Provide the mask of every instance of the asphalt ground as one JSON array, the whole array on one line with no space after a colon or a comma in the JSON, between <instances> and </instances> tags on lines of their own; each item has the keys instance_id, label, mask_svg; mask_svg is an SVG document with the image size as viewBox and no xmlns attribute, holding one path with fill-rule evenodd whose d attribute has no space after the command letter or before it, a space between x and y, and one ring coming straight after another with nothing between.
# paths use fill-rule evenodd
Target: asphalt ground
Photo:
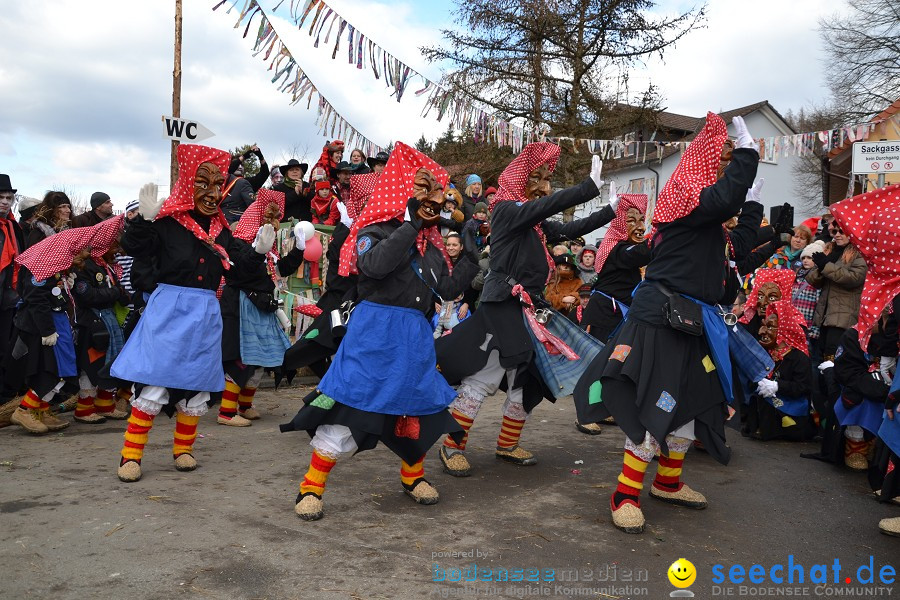
<instances>
[{"instance_id":1,"label":"asphalt ground","mask_svg":"<svg viewBox=\"0 0 900 600\"><path fill-rule=\"evenodd\" d=\"M277 426L294 415L308 386L258 391L256 404L264 417L246 429L216 425L214 411L202 418L195 453L201 468L188 474L175 471L171 453L174 420L157 417L143 461L143 480L129 484L119 482L115 475L126 422L113 420L99 425L75 424L63 432L34 438L14 426L0 429L0 598L293 598L330 600L404 598L664 598L675 590L665 572L681 556L694 563L698 576L689 589L697 598L799 596L889 596L894 584L878 585L878 576L884 564L900 571L900 539L878 533L878 519L900 515L900 507L875 502L863 474L798 457L814 445L751 441L729 430L734 459L726 468L696 450L688 453L683 480L707 496L710 506L705 512L682 509L642 497L648 527L643 535L626 535L611 526L608 501L621 466L623 433L612 426L596 437L576 432L572 401L540 404L525 429L521 444L539 457L537 466L521 467L498 461L492 453L499 428L502 394L487 401L472 430L467 453L475 471L472 477L458 480L442 472L435 446L426 461L426 475L442 493L439 505L417 506L401 492L398 458L384 447L341 460L332 471L325 496L325 519L304 523L293 512L294 501L311 453L306 433L280 433ZM793 564L794 583L775 584L769 577L772 566ZM737 582L742 567L745 575L755 563L766 573L764 583ZM858 569L871 558L877 583L860 586ZM815 565L827 565L828 585L811 583ZM840 562L839 584L833 584L835 559ZM715 583L716 564L724 581Z\"/></svg>"}]
</instances>

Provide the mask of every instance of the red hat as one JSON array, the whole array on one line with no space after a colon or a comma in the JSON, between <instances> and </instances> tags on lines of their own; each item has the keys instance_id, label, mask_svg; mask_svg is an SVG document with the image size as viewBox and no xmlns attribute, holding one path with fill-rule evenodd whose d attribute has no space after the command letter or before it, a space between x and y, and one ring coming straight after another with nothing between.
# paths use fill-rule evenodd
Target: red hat
<instances>
[{"instance_id":1,"label":"red hat","mask_svg":"<svg viewBox=\"0 0 900 600\"><path fill-rule=\"evenodd\" d=\"M493 186L489 186L486 190L484 195L486 196L484 197L497 193L497 189Z\"/></svg>"},{"instance_id":2,"label":"red hat","mask_svg":"<svg viewBox=\"0 0 900 600\"><path fill-rule=\"evenodd\" d=\"M775 313L778 318L778 331L776 339L777 344L783 343L787 346L798 350L808 355L808 344L804 327L806 320L796 307L792 305L791 300L787 298L768 304L766 310L767 317Z\"/></svg>"},{"instance_id":3,"label":"red hat","mask_svg":"<svg viewBox=\"0 0 900 600\"><path fill-rule=\"evenodd\" d=\"M244 212L235 226L233 232L233 237L252 243L261 227L264 223L265 213L270 204L277 204L279 212L279 219L284 215L285 205L285 193L263 188L257 194L257 198Z\"/></svg>"},{"instance_id":4,"label":"red hat","mask_svg":"<svg viewBox=\"0 0 900 600\"><path fill-rule=\"evenodd\" d=\"M329 181L325 180L319 180L315 182L315 191L317 192L323 189L331 189L331 185Z\"/></svg>"},{"instance_id":5,"label":"red hat","mask_svg":"<svg viewBox=\"0 0 900 600\"><path fill-rule=\"evenodd\" d=\"M776 269L768 268L766 269L759 269L756 271L753 285L755 289L766 283L775 283L778 287L781 293L781 299L791 299L793 285L796 275L792 269ZM742 317L740 318L740 322L746 324L755 316L757 312L758 298L756 293L752 293L748 298Z\"/></svg>"},{"instance_id":6,"label":"red hat","mask_svg":"<svg viewBox=\"0 0 900 600\"><path fill-rule=\"evenodd\" d=\"M857 328L861 348L867 348L872 329L879 318L883 309L900 290L900 217L900 183L862 194L842 201L830 207L835 219L865 259L868 269L863 287Z\"/></svg>"},{"instance_id":7,"label":"red hat","mask_svg":"<svg viewBox=\"0 0 900 600\"><path fill-rule=\"evenodd\" d=\"M628 235L626 222L628 209L635 208L645 215L648 203L648 196L644 194L618 194L619 203L616 209L616 216L610 223L609 227L597 251L595 262L595 271L599 273L612 250L618 243L627 239Z\"/></svg>"},{"instance_id":8,"label":"red hat","mask_svg":"<svg viewBox=\"0 0 900 600\"><path fill-rule=\"evenodd\" d=\"M705 188L715 183L723 147L728 136L726 123L716 114L709 112L704 127L686 149L677 167L659 194L653 216L653 226L674 221L691 213L699 204L700 192Z\"/></svg>"},{"instance_id":9,"label":"red hat","mask_svg":"<svg viewBox=\"0 0 900 600\"><path fill-rule=\"evenodd\" d=\"M813 236L816 236L819 221L819 217L810 217L802 222L801 224L809 229Z\"/></svg>"},{"instance_id":10,"label":"red hat","mask_svg":"<svg viewBox=\"0 0 900 600\"><path fill-rule=\"evenodd\" d=\"M379 177L370 198L358 218L354 221L347 239L342 246L340 257L339 274L344 277L356 272L357 242L358 231L370 225L403 218L408 200L414 195L414 179L418 169L429 169L442 187L446 186L449 176L446 170L428 156L401 142L397 142L382 173ZM452 264L444 248L439 229L436 225L422 230L417 239L417 244L420 254L425 254L426 240L442 251L448 266L452 272Z\"/></svg>"}]
</instances>

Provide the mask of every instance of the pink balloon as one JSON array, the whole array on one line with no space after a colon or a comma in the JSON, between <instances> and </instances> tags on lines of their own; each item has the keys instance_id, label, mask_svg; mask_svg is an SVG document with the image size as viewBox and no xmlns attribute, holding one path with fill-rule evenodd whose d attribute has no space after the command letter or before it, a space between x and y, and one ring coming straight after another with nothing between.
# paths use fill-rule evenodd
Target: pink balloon
<instances>
[{"instance_id":1,"label":"pink balloon","mask_svg":"<svg viewBox=\"0 0 900 600\"><path fill-rule=\"evenodd\" d=\"M316 236L306 241L306 245L303 256L306 261L315 262L321 259L323 252L323 247L318 237Z\"/></svg>"}]
</instances>

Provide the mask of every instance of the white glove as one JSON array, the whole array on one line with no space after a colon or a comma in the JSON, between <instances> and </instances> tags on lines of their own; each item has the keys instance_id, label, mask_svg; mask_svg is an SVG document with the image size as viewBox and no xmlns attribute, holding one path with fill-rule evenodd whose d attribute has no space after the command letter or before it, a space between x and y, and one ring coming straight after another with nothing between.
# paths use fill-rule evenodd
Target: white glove
<instances>
[{"instance_id":1,"label":"white glove","mask_svg":"<svg viewBox=\"0 0 900 600\"><path fill-rule=\"evenodd\" d=\"M293 233L295 241L295 247L301 251L305 250L306 241L303 229L301 225L302 222L298 222L293 229Z\"/></svg>"},{"instance_id":2,"label":"white glove","mask_svg":"<svg viewBox=\"0 0 900 600\"><path fill-rule=\"evenodd\" d=\"M615 181L611 181L609 185L610 185L609 199L609 205L615 212L619 203L619 198L617 192Z\"/></svg>"},{"instance_id":3,"label":"white glove","mask_svg":"<svg viewBox=\"0 0 900 600\"><path fill-rule=\"evenodd\" d=\"M352 224L352 220L349 215L347 208L343 202L338 202L337 207L340 214L340 222L349 228Z\"/></svg>"},{"instance_id":4,"label":"white glove","mask_svg":"<svg viewBox=\"0 0 900 600\"><path fill-rule=\"evenodd\" d=\"M163 201L158 199L158 186L153 183L147 183L140 189L139 196L139 212L146 220L153 220L157 215L162 207Z\"/></svg>"},{"instance_id":5,"label":"white glove","mask_svg":"<svg viewBox=\"0 0 900 600\"><path fill-rule=\"evenodd\" d=\"M48 336L42 337L41 340L42 345L47 346L52 346L56 345L59 335L55 332Z\"/></svg>"},{"instance_id":6,"label":"white glove","mask_svg":"<svg viewBox=\"0 0 900 600\"><path fill-rule=\"evenodd\" d=\"M778 388L778 383L775 381L767 379L764 379L758 382L757 392L760 396L767 397L773 397L776 395Z\"/></svg>"},{"instance_id":7,"label":"white glove","mask_svg":"<svg viewBox=\"0 0 900 600\"><path fill-rule=\"evenodd\" d=\"M73 272L69 272L66 276L66 281L68 288L72 288L74 285L77 279L77 275Z\"/></svg>"},{"instance_id":8,"label":"white glove","mask_svg":"<svg viewBox=\"0 0 900 600\"><path fill-rule=\"evenodd\" d=\"M272 224L264 224L259 230L253 244L254 250L259 254L265 254L271 250L275 241L276 234Z\"/></svg>"},{"instance_id":9,"label":"white glove","mask_svg":"<svg viewBox=\"0 0 900 600\"><path fill-rule=\"evenodd\" d=\"M744 148L750 148L759 151L758 143L752 138L742 117L738 116L734 116L732 122L733 126L734 124L737 140L736 138L735 147L739 149Z\"/></svg>"},{"instance_id":10,"label":"white glove","mask_svg":"<svg viewBox=\"0 0 900 600\"><path fill-rule=\"evenodd\" d=\"M592 159L591 171L590 172L590 177L597 187L598 191L601 189L605 182L602 178L602 171L603 163L598 155L594 155Z\"/></svg>"},{"instance_id":11,"label":"white glove","mask_svg":"<svg viewBox=\"0 0 900 600\"><path fill-rule=\"evenodd\" d=\"M753 201L761 203L761 190L764 184L764 178L759 178L761 179L756 180L752 186L748 191L746 197L746 201Z\"/></svg>"},{"instance_id":12,"label":"white glove","mask_svg":"<svg viewBox=\"0 0 900 600\"><path fill-rule=\"evenodd\" d=\"M897 357L880 357L880 363L879 370L888 385L892 384L892 373L896 367Z\"/></svg>"},{"instance_id":13,"label":"white glove","mask_svg":"<svg viewBox=\"0 0 900 600\"><path fill-rule=\"evenodd\" d=\"M835 367L834 366L834 362L830 361L825 361L818 365L818 369L820 373L824 373L827 369Z\"/></svg>"}]
</instances>

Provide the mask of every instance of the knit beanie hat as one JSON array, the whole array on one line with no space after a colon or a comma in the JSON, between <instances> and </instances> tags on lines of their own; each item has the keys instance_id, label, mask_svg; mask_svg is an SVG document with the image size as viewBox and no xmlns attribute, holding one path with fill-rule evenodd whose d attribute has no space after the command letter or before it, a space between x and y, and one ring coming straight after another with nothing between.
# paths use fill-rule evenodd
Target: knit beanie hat
<instances>
[{"instance_id":1,"label":"knit beanie hat","mask_svg":"<svg viewBox=\"0 0 900 600\"><path fill-rule=\"evenodd\" d=\"M487 214L488 212L488 207L486 203L482 202L479 202L475 204L475 205L473 213L483 212Z\"/></svg>"},{"instance_id":2,"label":"knit beanie hat","mask_svg":"<svg viewBox=\"0 0 900 600\"><path fill-rule=\"evenodd\" d=\"M101 205L110 200L110 196L107 194L99 191L93 193L90 200L90 204L92 209L96 209Z\"/></svg>"},{"instance_id":3,"label":"knit beanie hat","mask_svg":"<svg viewBox=\"0 0 900 600\"><path fill-rule=\"evenodd\" d=\"M805 247L801 252L801 258L812 257L813 254L817 252L825 252L825 244L820 240L816 240L810 244Z\"/></svg>"},{"instance_id":4,"label":"knit beanie hat","mask_svg":"<svg viewBox=\"0 0 900 600\"><path fill-rule=\"evenodd\" d=\"M481 183L482 181L480 177L476 174L471 174L467 176L466 181L466 187L467 187L475 183Z\"/></svg>"},{"instance_id":5,"label":"knit beanie hat","mask_svg":"<svg viewBox=\"0 0 900 600\"><path fill-rule=\"evenodd\" d=\"M325 180L319 180L315 182L315 191L318 193L320 190L325 189L330 189L331 185L329 181Z\"/></svg>"}]
</instances>

